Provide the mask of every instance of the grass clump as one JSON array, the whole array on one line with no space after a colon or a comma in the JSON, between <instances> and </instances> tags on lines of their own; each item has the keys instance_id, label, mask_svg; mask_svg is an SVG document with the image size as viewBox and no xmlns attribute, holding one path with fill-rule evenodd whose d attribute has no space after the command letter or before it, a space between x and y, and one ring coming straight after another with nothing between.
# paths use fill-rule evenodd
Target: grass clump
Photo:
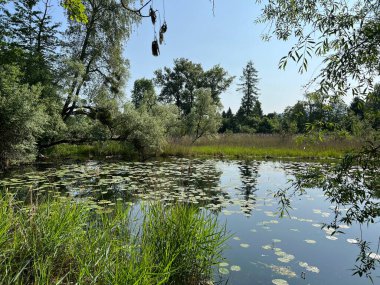
<instances>
[{"instance_id":1,"label":"grass clump","mask_svg":"<svg viewBox=\"0 0 380 285\"><path fill-rule=\"evenodd\" d=\"M161 204L158 203L148 209L146 213L143 225L143 237L142 246L156 253L154 257L154 263L164 265L170 262L175 270L169 277L169 284L205 284L212 279L213 266L219 263L222 258L223 245L226 239L226 230L218 225L218 221L209 214L194 207L189 205L176 205L166 208Z\"/></svg>"},{"instance_id":2,"label":"grass clump","mask_svg":"<svg viewBox=\"0 0 380 285\"><path fill-rule=\"evenodd\" d=\"M219 225L216 217L204 213L191 206L181 205L166 208L157 204L145 207L141 219L132 218L131 209L123 204L117 204L111 213L95 211L92 203L63 198L55 198L39 204L26 205L15 200L11 194L0 195L0 284L162 284L199 284L212 278L212 265L220 262L225 236L225 229ZM186 279L189 283L182 283Z\"/></svg>"}]
</instances>

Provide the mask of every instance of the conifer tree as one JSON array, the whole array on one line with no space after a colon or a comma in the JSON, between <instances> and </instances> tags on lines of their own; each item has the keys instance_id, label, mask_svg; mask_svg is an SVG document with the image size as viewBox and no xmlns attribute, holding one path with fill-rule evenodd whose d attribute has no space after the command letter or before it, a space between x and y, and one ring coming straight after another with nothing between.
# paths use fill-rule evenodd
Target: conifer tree
<instances>
[{"instance_id":1,"label":"conifer tree","mask_svg":"<svg viewBox=\"0 0 380 285\"><path fill-rule=\"evenodd\" d=\"M258 106L256 106L258 102L259 90L257 85L259 81L258 74L257 70L256 70L252 61L249 61L246 66L243 70L243 74L240 78L241 84L240 82L239 87L237 90L243 92L243 97L241 102L241 106L239 112L243 117L248 117L254 115L260 116L260 114L254 114L255 110L262 109Z\"/></svg>"}]
</instances>

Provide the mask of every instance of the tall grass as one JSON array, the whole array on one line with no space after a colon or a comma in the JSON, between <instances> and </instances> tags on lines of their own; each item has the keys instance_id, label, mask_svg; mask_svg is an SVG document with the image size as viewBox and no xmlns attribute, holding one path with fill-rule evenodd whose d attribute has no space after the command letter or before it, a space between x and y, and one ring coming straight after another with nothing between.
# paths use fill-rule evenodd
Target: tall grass
<instances>
[{"instance_id":1,"label":"tall grass","mask_svg":"<svg viewBox=\"0 0 380 285\"><path fill-rule=\"evenodd\" d=\"M216 219L193 206L176 205L166 209L162 204L158 203L148 209L146 213L143 225L143 235L142 246L156 253L154 263L163 266L170 262L175 270L169 277L169 284L184 284L191 285L207 283L212 277L212 266L217 264L222 258L222 253L223 245L226 239L226 232L225 228L220 228Z\"/></svg>"},{"instance_id":2,"label":"tall grass","mask_svg":"<svg viewBox=\"0 0 380 285\"><path fill-rule=\"evenodd\" d=\"M111 213L96 213L89 203L65 198L55 198L39 204L33 203L27 206L14 200L12 195L6 194L0 197L0 284L162 284L202 284L212 278L212 265L220 261L225 237L225 229L219 225L216 217L201 212L192 206L182 205L167 208L157 204L144 207L142 220L137 220L131 214L131 209L122 204L117 204Z\"/></svg>"},{"instance_id":3,"label":"tall grass","mask_svg":"<svg viewBox=\"0 0 380 285\"><path fill-rule=\"evenodd\" d=\"M178 140L172 140L164 151L164 155L187 156L201 156L199 155L212 156L243 157L269 157L283 158L287 157L294 158L340 158L346 153L359 147L361 143L359 139L349 138L327 138L323 141L302 140L303 137L295 136L269 135L231 134L226 135L221 135L215 138L202 138L193 145L190 139L186 138Z\"/></svg>"},{"instance_id":4,"label":"tall grass","mask_svg":"<svg viewBox=\"0 0 380 285\"><path fill-rule=\"evenodd\" d=\"M65 144L57 145L44 150L43 154L48 157L53 159L58 158L79 158L77 159L86 158L96 157L117 156L121 156L129 158L135 158L139 156L135 149L131 144L125 142L111 141L106 141L104 142L98 142L90 144L79 144L81 145Z\"/></svg>"}]
</instances>

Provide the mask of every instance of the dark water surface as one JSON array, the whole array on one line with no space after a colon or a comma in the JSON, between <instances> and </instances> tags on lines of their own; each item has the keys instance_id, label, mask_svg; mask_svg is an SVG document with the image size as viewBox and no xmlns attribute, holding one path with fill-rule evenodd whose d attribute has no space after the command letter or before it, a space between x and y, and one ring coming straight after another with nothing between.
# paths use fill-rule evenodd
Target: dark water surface
<instances>
[{"instance_id":1,"label":"dark water surface","mask_svg":"<svg viewBox=\"0 0 380 285\"><path fill-rule=\"evenodd\" d=\"M194 203L218 215L221 223L226 223L227 229L232 235L224 254L226 259L216 270L224 283L241 285L264 284L321 284L344 285L371 284L368 279L351 275L359 249L354 240L362 235L363 239L371 242L376 250L380 234L380 224L376 223L369 226L360 225L342 226L343 233L332 235L326 228L321 229L323 223L329 223L333 217L333 208L327 201L320 189L309 189L306 194L293 198L289 217L279 218L278 209L278 201L272 196L276 191L288 187L293 174L308 167L308 163L292 162L240 161L172 159L168 161L156 161L144 163L123 162L103 163L92 161L87 163L66 165L55 168L46 168L8 173L0 179L0 183L10 191L17 191L19 199L28 200L29 189L33 189L33 195L43 196L48 192L66 193L79 198L94 200L94 208L100 211L108 211L117 199L138 205L145 200L159 200L169 204L179 201ZM378 268L372 275L374 284L380 284L380 272Z\"/></svg>"}]
</instances>

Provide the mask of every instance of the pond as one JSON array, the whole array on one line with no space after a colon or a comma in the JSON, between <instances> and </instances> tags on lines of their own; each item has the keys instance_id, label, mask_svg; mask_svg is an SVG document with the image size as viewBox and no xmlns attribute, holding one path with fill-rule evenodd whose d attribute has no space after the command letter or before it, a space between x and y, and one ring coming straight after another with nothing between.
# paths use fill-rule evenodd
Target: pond
<instances>
[{"instance_id":1,"label":"pond","mask_svg":"<svg viewBox=\"0 0 380 285\"><path fill-rule=\"evenodd\" d=\"M48 191L60 195L66 193L79 199L94 199L94 208L98 211L109 211L116 201L120 200L133 204L136 209L146 200L158 200L169 205L178 201L193 203L218 215L220 223L225 223L228 231L231 235L224 253L225 260L215 269L219 284L235 284L239 285L258 284L342 284L346 285L371 284L368 279L352 275L359 249L356 239L360 237L370 242L376 251L380 234L380 227L378 223L367 226L354 224L349 226L341 225L342 233L331 235L332 229L322 228L324 223L330 223L334 215L334 209L326 200L321 189L316 188L308 189L307 193L292 198L289 213L280 219L278 199L274 198L274 193L289 186L289 179L293 178L294 174L309 167L311 163L295 162L199 160L180 159L171 159L166 161L134 162L102 162L92 161L84 163L63 165L58 167L40 167L36 169L8 173L0 179L0 185L5 186L9 191L16 190L19 199L27 200L31 187L37 196L44 196ZM378 268L373 273L374 284L378 284L380 272ZM377 260L380 255L373 253L372 257Z\"/></svg>"}]
</instances>

